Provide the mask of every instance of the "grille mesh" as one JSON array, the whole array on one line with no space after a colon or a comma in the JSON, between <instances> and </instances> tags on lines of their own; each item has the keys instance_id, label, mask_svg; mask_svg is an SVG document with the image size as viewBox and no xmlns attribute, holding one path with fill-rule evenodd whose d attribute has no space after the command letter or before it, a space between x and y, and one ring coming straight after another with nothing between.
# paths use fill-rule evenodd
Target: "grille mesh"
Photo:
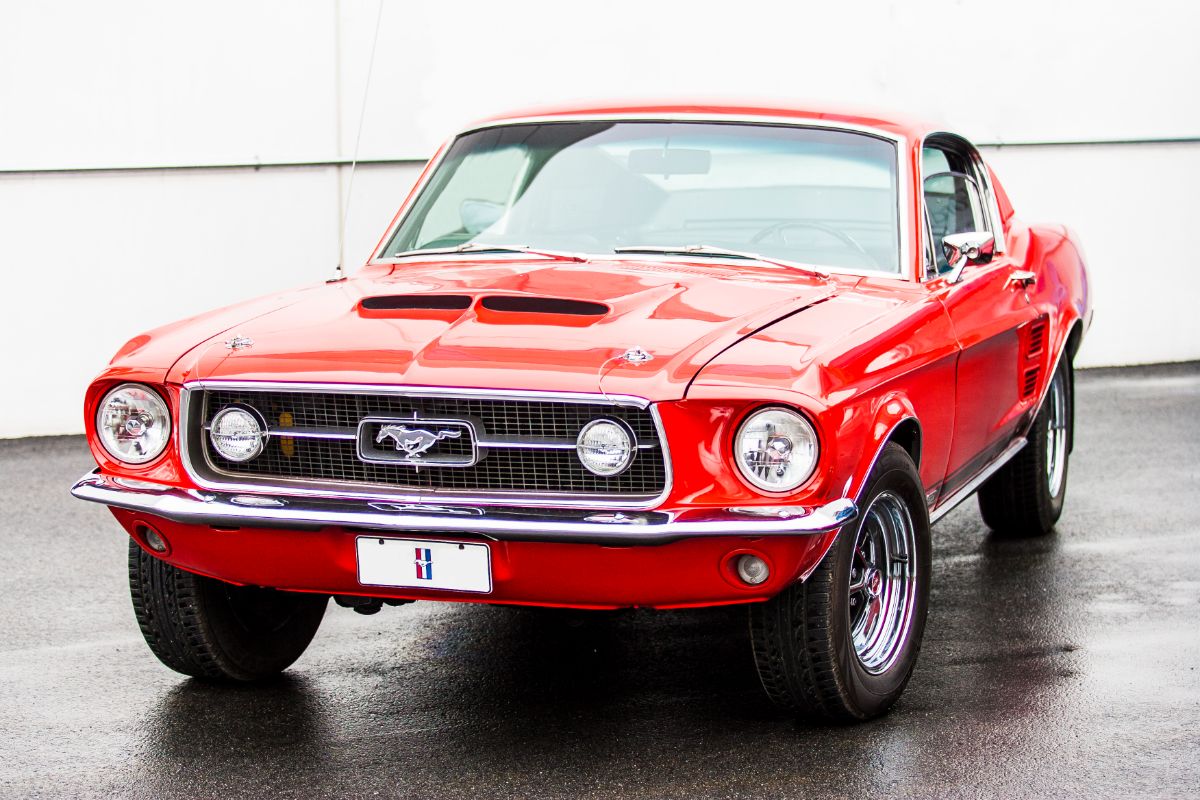
<instances>
[{"instance_id":1,"label":"grille mesh","mask_svg":"<svg viewBox=\"0 0 1200 800\"><path fill-rule=\"evenodd\" d=\"M584 425L598 417L618 418L628 424L641 444L653 447L639 449L630 467L620 475L607 478L594 475L581 465L573 449L479 447L479 462L469 467L415 467L405 464L366 463L359 459L355 440L270 436L260 457L241 464L227 461L217 454L205 434L198 437L212 467L227 475L264 480L280 479L358 484L373 488L456 493L504 493L609 495L626 499L654 497L666 487L666 467L650 410L608 404L477 398L473 399L338 393L206 389L192 421L207 425L221 408L234 403L252 406L262 414L271 428L320 429L353 435L363 417L379 417L466 420L472 423L479 439L567 440L573 442Z\"/></svg>"}]
</instances>

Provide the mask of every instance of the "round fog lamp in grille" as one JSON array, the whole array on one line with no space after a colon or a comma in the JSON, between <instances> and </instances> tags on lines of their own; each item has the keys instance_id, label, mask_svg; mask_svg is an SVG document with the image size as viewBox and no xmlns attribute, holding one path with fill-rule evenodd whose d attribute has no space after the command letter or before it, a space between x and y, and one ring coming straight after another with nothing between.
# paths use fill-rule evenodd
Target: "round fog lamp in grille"
<instances>
[{"instance_id":1,"label":"round fog lamp in grille","mask_svg":"<svg viewBox=\"0 0 1200 800\"><path fill-rule=\"evenodd\" d=\"M625 470L632 462L635 452L635 446L633 434L626 426L614 420L598 419L587 424L581 431L577 440L577 454L584 467L594 474L604 477L616 476Z\"/></svg>"},{"instance_id":2,"label":"round fog lamp in grille","mask_svg":"<svg viewBox=\"0 0 1200 800\"><path fill-rule=\"evenodd\" d=\"M221 410L214 418L210 426L210 440L217 453L228 461L239 463L251 460L261 453L265 436L265 428L258 416L245 407L231 406Z\"/></svg>"},{"instance_id":3,"label":"round fog lamp in grille","mask_svg":"<svg viewBox=\"0 0 1200 800\"><path fill-rule=\"evenodd\" d=\"M736 571L740 579L748 585L758 585L766 581L770 574L769 566L762 558L751 554L745 554L738 557L736 561Z\"/></svg>"}]
</instances>

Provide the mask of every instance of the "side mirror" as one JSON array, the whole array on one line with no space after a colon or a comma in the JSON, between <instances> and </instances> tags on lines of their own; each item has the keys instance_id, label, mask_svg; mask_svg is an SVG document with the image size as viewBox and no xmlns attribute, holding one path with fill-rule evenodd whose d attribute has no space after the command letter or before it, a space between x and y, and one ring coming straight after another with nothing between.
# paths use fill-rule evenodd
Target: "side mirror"
<instances>
[{"instance_id":1,"label":"side mirror","mask_svg":"<svg viewBox=\"0 0 1200 800\"><path fill-rule=\"evenodd\" d=\"M943 251L952 270L951 282L957 281L963 269L968 265L988 263L994 255L995 241L993 234L981 230L948 235L942 239Z\"/></svg>"}]
</instances>

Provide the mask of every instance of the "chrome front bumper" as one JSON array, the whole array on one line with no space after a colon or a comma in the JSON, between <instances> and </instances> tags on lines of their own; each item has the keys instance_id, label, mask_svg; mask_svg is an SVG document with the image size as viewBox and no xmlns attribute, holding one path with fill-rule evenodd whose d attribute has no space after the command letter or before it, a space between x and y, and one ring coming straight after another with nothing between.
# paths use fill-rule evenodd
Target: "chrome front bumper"
<instances>
[{"instance_id":1,"label":"chrome front bumper","mask_svg":"<svg viewBox=\"0 0 1200 800\"><path fill-rule=\"evenodd\" d=\"M819 507L748 507L740 509L701 509L676 512L488 507L410 503L186 490L156 484L106 477L97 470L83 477L71 490L76 498L183 523L221 527L264 527L302 530L336 526L372 531L473 534L496 540L548 541L615 544L657 544L694 537L729 536L782 536L822 534L854 521L858 511L853 501L845 497Z\"/></svg>"}]
</instances>

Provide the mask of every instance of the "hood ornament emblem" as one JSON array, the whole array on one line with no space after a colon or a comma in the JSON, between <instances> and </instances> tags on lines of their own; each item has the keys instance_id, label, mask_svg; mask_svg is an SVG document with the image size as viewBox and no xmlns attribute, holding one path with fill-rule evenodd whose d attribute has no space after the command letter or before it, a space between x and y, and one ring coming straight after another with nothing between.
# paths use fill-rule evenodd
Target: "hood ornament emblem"
<instances>
[{"instance_id":1,"label":"hood ornament emblem","mask_svg":"<svg viewBox=\"0 0 1200 800\"><path fill-rule=\"evenodd\" d=\"M250 337L236 336L229 339L224 342L225 347L230 350L236 350L248 348L253 346L254 342Z\"/></svg>"},{"instance_id":2,"label":"hood ornament emblem","mask_svg":"<svg viewBox=\"0 0 1200 800\"><path fill-rule=\"evenodd\" d=\"M629 364L638 365L645 363L653 359L651 354L639 346L634 346L625 351L619 358Z\"/></svg>"}]
</instances>

